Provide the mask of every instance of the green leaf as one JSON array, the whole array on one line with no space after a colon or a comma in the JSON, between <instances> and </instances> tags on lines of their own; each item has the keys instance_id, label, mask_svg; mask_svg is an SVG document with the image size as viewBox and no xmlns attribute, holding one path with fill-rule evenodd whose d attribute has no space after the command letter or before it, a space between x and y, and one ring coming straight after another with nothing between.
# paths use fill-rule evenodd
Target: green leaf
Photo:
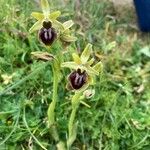
<instances>
[{"instance_id":1,"label":"green leaf","mask_svg":"<svg viewBox=\"0 0 150 150\"><path fill-rule=\"evenodd\" d=\"M88 60L92 51L92 45L89 43L88 43L85 48L81 55L81 59L82 63L86 63Z\"/></svg>"},{"instance_id":2,"label":"green leaf","mask_svg":"<svg viewBox=\"0 0 150 150\"><path fill-rule=\"evenodd\" d=\"M77 133L77 129L78 123L77 121L73 126L72 130L71 135L67 141L67 146L70 147L72 145L76 138Z\"/></svg>"},{"instance_id":3,"label":"green leaf","mask_svg":"<svg viewBox=\"0 0 150 150\"><path fill-rule=\"evenodd\" d=\"M48 118L48 122L49 124L47 125L51 126L55 121L54 117L55 115L54 111L55 107L55 105L52 101L48 109L47 114Z\"/></svg>"}]
</instances>

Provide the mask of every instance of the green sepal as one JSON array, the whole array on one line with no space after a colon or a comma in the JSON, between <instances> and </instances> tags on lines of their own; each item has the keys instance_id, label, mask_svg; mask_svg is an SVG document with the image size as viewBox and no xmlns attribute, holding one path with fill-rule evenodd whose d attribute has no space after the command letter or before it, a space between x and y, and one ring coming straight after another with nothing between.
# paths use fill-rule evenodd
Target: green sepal
<instances>
[{"instance_id":1,"label":"green sepal","mask_svg":"<svg viewBox=\"0 0 150 150\"><path fill-rule=\"evenodd\" d=\"M75 71L78 67L78 63L77 65L75 62L65 62L61 64L61 67L67 67L65 68L75 69Z\"/></svg>"},{"instance_id":2,"label":"green sepal","mask_svg":"<svg viewBox=\"0 0 150 150\"><path fill-rule=\"evenodd\" d=\"M44 19L44 15L41 13L37 12L33 12L32 11L31 16L38 20L43 20Z\"/></svg>"},{"instance_id":3,"label":"green sepal","mask_svg":"<svg viewBox=\"0 0 150 150\"><path fill-rule=\"evenodd\" d=\"M77 38L69 35L63 34L65 35L61 35L61 40L65 42L73 42L77 40Z\"/></svg>"},{"instance_id":4,"label":"green sepal","mask_svg":"<svg viewBox=\"0 0 150 150\"><path fill-rule=\"evenodd\" d=\"M102 62L98 62L94 67L93 65L93 69L98 72L101 72L103 70L103 66Z\"/></svg>"},{"instance_id":5,"label":"green sepal","mask_svg":"<svg viewBox=\"0 0 150 150\"><path fill-rule=\"evenodd\" d=\"M75 53L73 53L72 56L75 63L80 64L82 63L80 57Z\"/></svg>"},{"instance_id":6,"label":"green sepal","mask_svg":"<svg viewBox=\"0 0 150 150\"><path fill-rule=\"evenodd\" d=\"M93 64L95 59L93 58L91 59L86 63L90 66Z\"/></svg>"},{"instance_id":7,"label":"green sepal","mask_svg":"<svg viewBox=\"0 0 150 150\"><path fill-rule=\"evenodd\" d=\"M34 58L40 60L46 61L50 61L54 59L55 59L54 55L51 54L47 52L37 51L35 52L31 52L31 54L33 57Z\"/></svg>"},{"instance_id":8,"label":"green sepal","mask_svg":"<svg viewBox=\"0 0 150 150\"><path fill-rule=\"evenodd\" d=\"M41 29L42 25L42 22L41 21L37 21L29 30L30 34L31 33L37 30Z\"/></svg>"},{"instance_id":9,"label":"green sepal","mask_svg":"<svg viewBox=\"0 0 150 150\"><path fill-rule=\"evenodd\" d=\"M72 27L74 23L72 20L68 20L70 21L67 21L63 23L64 29L65 30L66 30Z\"/></svg>"},{"instance_id":10,"label":"green sepal","mask_svg":"<svg viewBox=\"0 0 150 150\"><path fill-rule=\"evenodd\" d=\"M89 58L92 51L92 45L89 43L88 43L85 48L81 55L81 60L83 64L87 62Z\"/></svg>"},{"instance_id":11,"label":"green sepal","mask_svg":"<svg viewBox=\"0 0 150 150\"><path fill-rule=\"evenodd\" d=\"M41 4L42 10L45 16L48 16L49 12L50 14L50 9L49 4L47 0L41 0Z\"/></svg>"},{"instance_id":12,"label":"green sepal","mask_svg":"<svg viewBox=\"0 0 150 150\"><path fill-rule=\"evenodd\" d=\"M49 14L49 19L52 20L56 20L61 14L61 12L59 11L55 11Z\"/></svg>"},{"instance_id":13,"label":"green sepal","mask_svg":"<svg viewBox=\"0 0 150 150\"><path fill-rule=\"evenodd\" d=\"M62 23L56 20L53 20L52 23L53 27L58 30L63 30L63 26Z\"/></svg>"},{"instance_id":14,"label":"green sepal","mask_svg":"<svg viewBox=\"0 0 150 150\"><path fill-rule=\"evenodd\" d=\"M99 72L94 69L92 68L94 67L87 66L86 69L87 73L91 76L99 75Z\"/></svg>"}]
</instances>

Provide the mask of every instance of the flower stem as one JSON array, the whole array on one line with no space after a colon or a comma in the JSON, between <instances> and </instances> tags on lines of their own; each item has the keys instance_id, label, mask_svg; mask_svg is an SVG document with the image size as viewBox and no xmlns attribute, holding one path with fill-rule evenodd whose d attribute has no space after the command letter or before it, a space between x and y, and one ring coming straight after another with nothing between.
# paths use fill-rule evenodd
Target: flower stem
<instances>
[{"instance_id":1,"label":"flower stem","mask_svg":"<svg viewBox=\"0 0 150 150\"><path fill-rule=\"evenodd\" d=\"M51 135L57 144L57 146L56 144L58 150L65 150L65 147L63 142L61 141L60 141L57 129L55 123L55 109L57 101L58 93L58 89L59 77L59 73L60 73L58 69L58 64L56 63L58 63L55 59L53 66L52 65L53 75L53 90L52 101L49 105L48 112L47 110L48 120L48 127L49 125Z\"/></svg>"},{"instance_id":2,"label":"flower stem","mask_svg":"<svg viewBox=\"0 0 150 150\"><path fill-rule=\"evenodd\" d=\"M75 123L75 119L77 110L80 103L80 100L81 92L76 92L74 96L72 98L72 110L69 121L68 126L68 131L69 133L67 142L67 146L68 150L69 150L74 141L75 141L77 132L76 133L78 122Z\"/></svg>"},{"instance_id":3,"label":"flower stem","mask_svg":"<svg viewBox=\"0 0 150 150\"><path fill-rule=\"evenodd\" d=\"M49 106L47 114L48 116L48 122L49 126L52 126L55 122L55 111L54 113L57 101L57 95L58 81L58 75L59 71L58 73L57 69L55 69L55 65L52 66L53 74L53 90L52 101Z\"/></svg>"}]
</instances>

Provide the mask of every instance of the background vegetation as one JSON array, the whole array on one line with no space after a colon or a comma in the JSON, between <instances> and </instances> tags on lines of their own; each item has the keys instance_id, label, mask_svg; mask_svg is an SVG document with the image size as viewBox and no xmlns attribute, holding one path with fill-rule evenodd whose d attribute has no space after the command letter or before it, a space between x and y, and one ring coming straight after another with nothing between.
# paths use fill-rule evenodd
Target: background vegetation
<instances>
[{"instance_id":1,"label":"background vegetation","mask_svg":"<svg viewBox=\"0 0 150 150\"><path fill-rule=\"evenodd\" d=\"M104 64L104 73L97 79L96 86L96 93L93 98L85 101L92 107L90 108L81 105L78 113L79 123L77 139L74 144L72 149L91 150L126 150L130 149L143 150L150 150L150 63L149 34L140 33L131 23L133 19L129 13L120 18L116 15L111 3L106 0L56 0L54 1L50 0L51 10L61 9L63 16L59 19L63 21L73 19L75 23L74 29L78 38L77 42L64 50L58 45L52 48L57 51L62 50L69 59L70 53L76 45L79 53L88 41L94 45L94 55L97 60L101 60ZM49 129L47 128L46 115L48 104L51 100L52 88L52 83L53 79L49 63L32 59L30 53L33 51L43 51L47 50L39 42L36 34L29 35L28 30L34 22L30 15L33 10L40 10L38 1L24 0L1 0L0 3L0 150L27 150L29 149L40 150L41 148L36 140L38 141L50 150L55 149L55 143L49 135ZM65 141L67 134L67 119L71 109L69 99L72 93L68 91L64 88L66 84L66 77L70 70L66 70L59 87L59 100L56 112L57 114L58 127L61 136Z\"/></svg>"}]
</instances>

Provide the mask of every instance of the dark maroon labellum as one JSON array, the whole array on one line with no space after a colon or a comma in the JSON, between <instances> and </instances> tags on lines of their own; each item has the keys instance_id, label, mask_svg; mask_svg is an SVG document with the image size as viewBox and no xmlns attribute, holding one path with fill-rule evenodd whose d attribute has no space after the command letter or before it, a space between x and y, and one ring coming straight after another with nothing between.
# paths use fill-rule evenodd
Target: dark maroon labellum
<instances>
[{"instance_id":1,"label":"dark maroon labellum","mask_svg":"<svg viewBox=\"0 0 150 150\"><path fill-rule=\"evenodd\" d=\"M88 78L87 74L84 70L84 72L80 72L82 71L79 69L78 70L73 72L69 75L69 79L71 87L76 90L81 89L79 88L83 87L83 85L87 82L87 78Z\"/></svg>"},{"instance_id":2,"label":"dark maroon labellum","mask_svg":"<svg viewBox=\"0 0 150 150\"><path fill-rule=\"evenodd\" d=\"M54 28L52 28L51 22L48 22L44 21L43 23L43 27L40 29L39 34L39 38L45 45L50 46L54 41L57 37L57 36L56 32Z\"/></svg>"}]
</instances>

